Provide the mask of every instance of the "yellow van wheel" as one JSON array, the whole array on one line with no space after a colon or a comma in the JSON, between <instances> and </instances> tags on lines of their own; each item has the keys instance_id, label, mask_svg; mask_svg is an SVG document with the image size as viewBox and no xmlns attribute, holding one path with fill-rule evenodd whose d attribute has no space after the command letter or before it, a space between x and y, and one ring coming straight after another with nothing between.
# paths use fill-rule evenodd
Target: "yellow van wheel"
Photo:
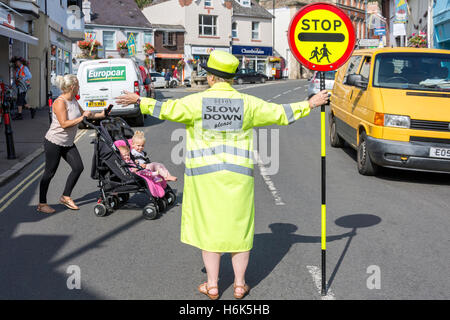
<instances>
[{"instance_id":1,"label":"yellow van wheel","mask_svg":"<svg viewBox=\"0 0 450 320\"><path fill-rule=\"evenodd\" d=\"M329 125L329 131L330 145L335 148L338 148L343 147L344 143L343 139L337 134L336 125L335 119L333 115L330 114Z\"/></svg>"},{"instance_id":2,"label":"yellow van wheel","mask_svg":"<svg viewBox=\"0 0 450 320\"><path fill-rule=\"evenodd\" d=\"M369 152L367 144L367 134L363 131L360 135L359 140L359 144L357 148L357 164L358 172L363 175L372 176L376 174L379 168L380 167L371 161L370 157Z\"/></svg>"}]
</instances>

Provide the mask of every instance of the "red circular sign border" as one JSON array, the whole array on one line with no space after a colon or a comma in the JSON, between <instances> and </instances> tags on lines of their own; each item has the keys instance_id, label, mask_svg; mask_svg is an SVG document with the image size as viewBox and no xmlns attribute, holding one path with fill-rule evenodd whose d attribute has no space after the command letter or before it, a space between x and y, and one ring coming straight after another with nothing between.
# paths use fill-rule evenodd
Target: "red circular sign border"
<instances>
[{"instance_id":1,"label":"red circular sign border","mask_svg":"<svg viewBox=\"0 0 450 320\"><path fill-rule=\"evenodd\" d=\"M351 21L344 11L332 4L320 2L307 5L300 9L291 21L288 30L288 42L292 53L299 63L303 65L307 68L314 71L330 71L335 70L345 64L352 54L356 43L355 31ZM295 46L295 27L302 16L314 10L329 10L337 15L344 21L349 33L349 41L347 49L342 57L334 63L325 65L320 65L310 62L303 57Z\"/></svg>"}]
</instances>

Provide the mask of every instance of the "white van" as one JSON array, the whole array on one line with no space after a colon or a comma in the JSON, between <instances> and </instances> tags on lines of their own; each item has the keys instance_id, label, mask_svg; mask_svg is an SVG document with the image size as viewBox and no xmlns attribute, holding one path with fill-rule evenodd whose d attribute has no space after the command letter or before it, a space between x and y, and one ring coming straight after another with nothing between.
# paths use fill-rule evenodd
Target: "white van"
<instances>
[{"instance_id":1,"label":"white van","mask_svg":"<svg viewBox=\"0 0 450 320\"><path fill-rule=\"evenodd\" d=\"M100 112L111 103L114 106L110 114L113 116L119 116L131 120L129 125L138 126L144 126L144 117L140 110L139 105L129 105L124 107L116 105L115 101L117 97L121 95L124 90L137 93L143 97L147 96L144 84L137 65L132 59L127 58L110 59L90 60L82 62L79 67L77 75L80 85L80 96L79 103L84 110L88 110L94 112Z\"/></svg>"}]
</instances>

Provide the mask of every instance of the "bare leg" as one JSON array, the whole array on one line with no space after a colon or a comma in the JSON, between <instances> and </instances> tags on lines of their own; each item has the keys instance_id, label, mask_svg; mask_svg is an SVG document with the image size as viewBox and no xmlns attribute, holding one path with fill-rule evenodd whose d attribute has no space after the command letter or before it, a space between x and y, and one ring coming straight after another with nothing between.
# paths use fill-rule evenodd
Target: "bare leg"
<instances>
[{"instance_id":1,"label":"bare leg","mask_svg":"<svg viewBox=\"0 0 450 320\"><path fill-rule=\"evenodd\" d=\"M248 251L244 252L232 253L232 262L235 278L235 285L242 286L246 284L245 279L245 273L248 265L249 259L250 251ZM240 294L244 292L242 288L236 288L236 292Z\"/></svg>"},{"instance_id":2,"label":"bare leg","mask_svg":"<svg viewBox=\"0 0 450 320\"><path fill-rule=\"evenodd\" d=\"M203 260L207 273L207 279L208 277L207 286L208 288L215 287L217 287L218 283L218 281L220 262L221 254L219 253L211 252L202 250L202 256ZM211 295L215 295L218 294L218 288L214 288L208 291Z\"/></svg>"}]
</instances>

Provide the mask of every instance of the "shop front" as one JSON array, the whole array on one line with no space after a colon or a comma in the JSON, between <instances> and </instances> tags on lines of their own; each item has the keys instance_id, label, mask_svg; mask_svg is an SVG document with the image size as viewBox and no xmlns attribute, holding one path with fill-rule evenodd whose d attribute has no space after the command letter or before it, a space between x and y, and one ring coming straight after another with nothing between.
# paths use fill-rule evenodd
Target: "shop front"
<instances>
[{"instance_id":1,"label":"shop front","mask_svg":"<svg viewBox=\"0 0 450 320\"><path fill-rule=\"evenodd\" d=\"M11 59L15 56L21 57L28 61L28 45L38 45L39 39L28 34L30 27L30 23L26 21L23 15L13 9L2 3L0 3L0 62L0 88L4 88L14 83L14 70L12 64L10 64Z\"/></svg>"},{"instance_id":2,"label":"shop front","mask_svg":"<svg viewBox=\"0 0 450 320\"><path fill-rule=\"evenodd\" d=\"M267 47L259 46L261 47L249 46L238 46L234 45L232 48L232 54L236 56L240 61L239 69L246 69L255 70L262 73L267 75L268 77L272 77L272 64L268 62L268 58L272 56L273 52L272 47Z\"/></svg>"},{"instance_id":3,"label":"shop front","mask_svg":"<svg viewBox=\"0 0 450 320\"><path fill-rule=\"evenodd\" d=\"M51 29L50 32L50 73L52 86L51 90L54 95L58 95L59 93L55 85L55 80L58 75L63 75L72 73L72 41L67 37L62 34Z\"/></svg>"},{"instance_id":4,"label":"shop front","mask_svg":"<svg viewBox=\"0 0 450 320\"><path fill-rule=\"evenodd\" d=\"M173 71L177 67L180 60L184 58L183 54L160 53L156 53L155 56L155 68L157 72L161 72L164 69L168 69Z\"/></svg>"}]
</instances>

